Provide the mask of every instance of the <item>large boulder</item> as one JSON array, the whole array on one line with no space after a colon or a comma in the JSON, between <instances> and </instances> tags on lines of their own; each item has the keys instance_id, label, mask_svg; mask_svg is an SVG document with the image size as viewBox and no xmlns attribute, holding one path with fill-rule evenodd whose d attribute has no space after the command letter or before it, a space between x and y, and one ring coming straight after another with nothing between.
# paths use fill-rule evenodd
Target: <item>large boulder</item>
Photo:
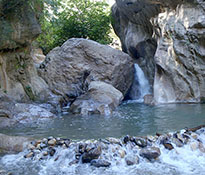
<instances>
[{"instance_id":1,"label":"large boulder","mask_svg":"<svg viewBox=\"0 0 205 175\"><path fill-rule=\"evenodd\" d=\"M43 122L48 119L56 117L55 116L55 114L49 111L55 111L55 109L51 106L53 105L43 104L40 105L38 104L18 103L10 98L8 95L4 95L0 93L0 128L10 127L16 124L20 124L37 123Z\"/></svg>"},{"instance_id":2,"label":"large boulder","mask_svg":"<svg viewBox=\"0 0 205 175\"><path fill-rule=\"evenodd\" d=\"M205 47L204 43L205 37L205 20L204 16L205 12L205 1L199 0L186 0L182 1L178 0L126 0L116 0L116 4L112 8L112 12L114 19L113 26L117 35L120 37L122 44L122 49L134 58L138 63L145 73L154 90L154 101L157 103L184 102L203 102L205 94L205 78L204 74L205 70Z\"/></svg>"},{"instance_id":3,"label":"large boulder","mask_svg":"<svg viewBox=\"0 0 205 175\"><path fill-rule=\"evenodd\" d=\"M3 134L0 133L0 150L2 150L2 153L15 152L15 153L18 152L24 151L23 150L30 141L32 141L31 137L30 139L25 137L17 136L10 136Z\"/></svg>"},{"instance_id":4,"label":"large boulder","mask_svg":"<svg viewBox=\"0 0 205 175\"><path fill-rule=\"evenodd\" d=\"M118 90L111 85L103 82L98 81L94 81L90 83L88 90L86 93L78 97L71 106L70 109L71 112L75 114L80 114L84 115L95 114L110 115L115 108L119 105L123 98L123 94Z\"/></svg>"},{"instance_id":5,"label":"large boulder","mask_svg":"<svg viewBox=\"0 0 205 175\"><path fill-rule=\"evenodd\" d=\"M125 95L128 91L133 81L134 69L133 65L132 60L128 55L124 53L119 50L114 49L109 46L103 45L93 41L84 39L71 38L61 46L54 49L47 55L45 61L40 65L39 73L48 84L50 89L55 93L61 95L66 96L70 99L75 98L87 91L88 86L91 81L102 81L110 84L120 91Z\"/></svg>"}]
</instances>

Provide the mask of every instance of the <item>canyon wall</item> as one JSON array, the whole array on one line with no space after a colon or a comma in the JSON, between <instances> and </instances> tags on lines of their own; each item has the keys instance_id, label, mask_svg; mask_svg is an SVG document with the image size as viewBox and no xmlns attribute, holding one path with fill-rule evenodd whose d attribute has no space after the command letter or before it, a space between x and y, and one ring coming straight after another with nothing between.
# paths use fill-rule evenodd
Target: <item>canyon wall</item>
<instances>
[{"instance_id":1,"label":"canyon wall","mask_svg":"<svg viewBox=\"0 0 205 175\"><path fill-rule=\"evenodd\" d=\"M37 9L39 7L34 3L32 7L28 1L24 1L20 0L16 1L11 1L9 2L4 0L0 2L0 93L4 93L10 96L15 100L21 101L38 100L36 99L42 100L44 99L44 95L48 87L44 80L38 76L36 69L34 66L33 61L31 54L31 44L34 39L39 35L41 31L40 26L38 22L38 17L37 13L33 9L35 5Z\"/></svg>"},{"instance_id":2,"label":"canyon wall","mask_svg":"<svg viewBox=\"0 0 205 175\"><path fill-rule=\"evenodd\" d=\"M114 20L113 24L116 34L120 37L122 44L122 49L134 58L143 70L149 81L153 87L154 99L156 103L185 102L203 102L205 95L205 1L201 0L186 0L182 1L176 0L172 1L168 0L116 0L116 4L112 8L112 12Z\"/></svg>"}]
</instances>

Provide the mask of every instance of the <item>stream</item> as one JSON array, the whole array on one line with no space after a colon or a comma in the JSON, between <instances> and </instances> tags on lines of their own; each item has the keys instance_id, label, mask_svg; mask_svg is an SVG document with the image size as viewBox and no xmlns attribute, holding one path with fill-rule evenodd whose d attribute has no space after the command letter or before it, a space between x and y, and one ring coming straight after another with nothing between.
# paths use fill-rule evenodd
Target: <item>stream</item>
<instances>
[{"instance_id":1,"label":"stream","mask_svg":"<svg viewBox=\"0 0 205 175\"><path fill-rule=\"evenodd\" d=\"M127 135L136 136L156 135L156 132L161 134L170 133L187 128L195 127L199 125L205 124L205 104L170 104L154 106L149 106L137 103L124 103L114 112L112 116L75 116L67 114L59 117L53 120L49 120L45 122L20 125L6 130L2 130L1 132L9 135L16 135L27 136L39 139L46 138L50 136L65 138L69 138L73 140L77 143L83 140L105 138L109 137L122 138ZM24 156L27 152L25 151L18 154L10 155L6 155L0 158L0 167L16 175L79 175L126 175L161 175L165 174L172 175L192 175L196 174L200 175L204 175L205 167L205 154L197 149L193 150L192 145L199 140L204 146L205 140L205 128L204 128L197 132L197 140L191 139L189 143L182 147L178 147L173 143L175 149L170 151L165 149L164 147L157 142L153 144L161 149L161 154L160 158L153 162L140 158L140 163L136 165L128 166L127 165L124 158L120 158L113 153L113 150L117 150L121 149L125 151L127 155L139 155L139 151L130 146L129 144L120 146L113 144L109 144L105 152L103 153L102 158L110 161L112 165L108 168L103 167L98 168L85 164L80 163L72 165L69 164L75 156L76 145L72 144L68 149L57 148L55 156L42 160L25 159Z\"/></svg>"}]
</instances>

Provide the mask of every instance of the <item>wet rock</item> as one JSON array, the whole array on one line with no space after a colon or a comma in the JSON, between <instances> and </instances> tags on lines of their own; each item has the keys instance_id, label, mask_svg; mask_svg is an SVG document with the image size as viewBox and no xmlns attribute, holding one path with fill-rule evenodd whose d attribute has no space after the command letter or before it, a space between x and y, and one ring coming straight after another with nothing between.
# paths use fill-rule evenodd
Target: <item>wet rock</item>
<instances>
[{"instance_id":1,"label":"wet rock","mask_svg":"<svg viewBox=\"0 0 205 175\"><path fill-rule=\"evenodd\" d=\"M123 98L123 97L122 93L111 85L110 84L99 81L92 81L90 84L87 92L77 98L72 104L69 109L72 113L77 114L88 115L92 114L111 115L113 110L120 104Z\"/></svg>"},{"instance_id":2,"label":"wet rock","mask_svg":"<svg viewBox=\"0 0 205 175\"><path fill-rule=\"evenodd\" d=\"M82 156L82 162L84 163L88 163L92 161L94 159L98 159L101 154L102 150L101 151L101 147L97 147L97 148L92 149L88 152L85 152Z\"/></svg>"},{"instance_id":3,"label":"wet rock","mask_svg":"<svg viewBox=\"0 0 205 175\"><path fill-rule=\"evenodd\" d=\"M101 167L108 167L112 164L111 163L105 160L99 159L95 159L90 162L92 167L93 166L94 166L98 168Z\"/></svg>"},{"instance_id":4,"label":"wet rock","mask_svg":"<svg viewBox=\"0 0 205 175\"><path fill-rule=\"evenodd\" d=\"M106 139L109 143L113 144L117 144L121 146L122 144L121 145L121 140L116 138L111 137Z\"/></svg>"},{"instance_id":5,"label":"wet rock","mask_svg":"<svg viewBox=\"0 0 205 175\"><path fill-rule=\"evenodd\" d=\"M147 140L143 138L138 137L134 137L136 138L133 138L133 142L140 147L144 148L145 147L147 146Z\"/></svg>"},{"instance_id":6,"label":"wet rock","mask_svg":"<svg viewBox=\"0 0 205 175\"><path fill-rule=\"evenodd\" d=\"M150 148L145 148L141 149L139 153L140 155L141 156L148 159L148 160L157 159L161 154L160 149L156 147L148 147Z\"/></svg>"},{"instance_id":7,"label":"wet rock","mask_svg":"<svg viewBox=\"0 0 205 175\"><path fill-rule=\"evenodd\" d=\"M130 166L135 164L139 164L139 157L137 156L126 156L125 160L127 165Z\"/></svg>"},{"instance_id":8,"label":"wet rock","mask_svg":"<svg viewBox=\"0 0 205 175\"><path fill-rule=\"evenodd\" d=\"M199 136L195 133L191 133L191 137L196 140L198 137Z\"/></svg>"},{"instance_id":9,"label":"wet rock","mask_svg":"<svg viewBox=\"0 0 205 175\"><path fill-rule=\"evenodd\" d=\"M129 142L131 138L128 134L127 137L126 135L123 139L123 141L126 145L128 141Z\"/></svg>"},{"instance_id":10,"label":"wet rock","mask_svg":"<svg viewBox=\"0 0 205 175\"><path fill-rule=\"evenodd\" d=\"M28 144L27 148L30 150L34 150L36 147L32 144Z\"/></svg>"},{"instance_id":11,"label":"wet rock","mask_svg":"<svg viewBox=\"0 0 205 175\"><path fill-rule=\"evenodd\" d=\"M182 141L176 138L173 138L171 139L174 144L178 147L183 147L183 145L184 145Z\"/></svg>"},{"instance_id":12,"label":"wet rock","mask_svg":"<svg viewBox=\"0 0 205 175\"><path fill-rule=\"evenodd\" d=\"M34 157L34 152L31 152L27 154L23 157L25 158L29 158Z\"/></svg>"},{"instance_id":13,"label":"wet rock","mask_svg":"<svg viewBox=\"0 0 205 175\"><path fill-rule=\"evenodd\" d=\"M50 147L49 148L48 152L50 156L54 156L54 155L56 151L54 148Z\"/></svg>"},{"instance_id":14,"label":"wet rock","mask_svg":"<svg viewBox=\"0 0 205 175\"><path fill-rule=\"evenodd\" d=\"M56 144L56 139L52 138L54 139L50 139L48 142L48 145L53 146L57 145Z\"/></svg>"},{"instance_id":15,"label":"wet rock","mask_svg":"<svg viewBox=\"0 0 205 175\"><path fill-rule=\"evenodd\" d=\"M170 143L163 143L164 147L169 150L170 150L174 149L173 145Z\"/></svg>"}]
</instances>

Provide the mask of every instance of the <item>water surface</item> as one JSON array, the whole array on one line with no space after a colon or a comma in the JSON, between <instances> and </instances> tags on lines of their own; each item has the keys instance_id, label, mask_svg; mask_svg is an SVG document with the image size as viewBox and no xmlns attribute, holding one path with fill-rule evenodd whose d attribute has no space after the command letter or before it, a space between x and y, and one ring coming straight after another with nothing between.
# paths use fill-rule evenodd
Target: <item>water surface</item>
<instances>
[{"instance_id":1,"label":"water surface","mask_svg":"<svg viewBox=\"0 0 205 175\"><path fill-rule=\"evenodd\" d=\"M122 105L116 110L112 116L101 116L97 115L89 116L74 116L69 114L44 122L20 125L16 126L13 128L5 129L1 131L3 133L13 135L31 136L32 137L39 138L51 136L60 137L64 137L76 140L87 139L94 139L110 137L115 137L119 138L125 135L137 135L142 136L155 134L156 132L161 133L165 133L182 129L188 127L195 127L199 125L205 124L205 104L170 104L155 106L148 106L143 104L135 103L128 103Z\"/></svg>"}]
</instances>

